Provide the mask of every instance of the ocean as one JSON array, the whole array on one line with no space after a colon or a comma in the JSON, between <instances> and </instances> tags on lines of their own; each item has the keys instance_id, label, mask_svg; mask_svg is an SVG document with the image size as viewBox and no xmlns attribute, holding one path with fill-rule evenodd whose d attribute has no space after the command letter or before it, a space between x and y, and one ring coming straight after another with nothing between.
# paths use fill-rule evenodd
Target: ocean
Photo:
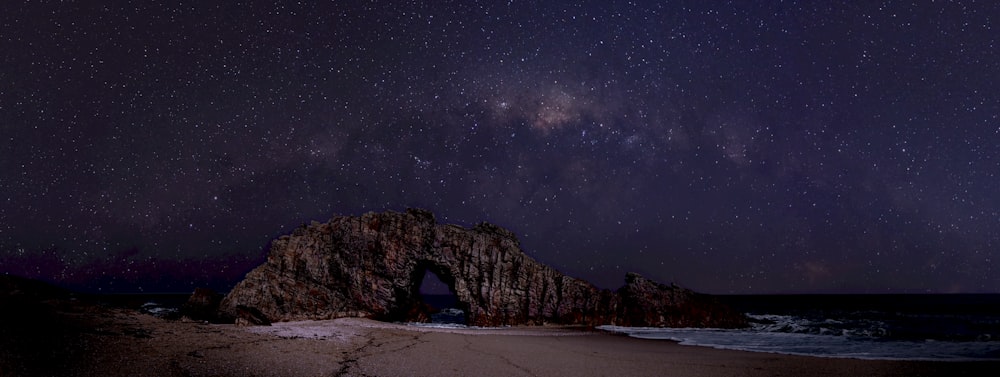
<instances>
[{"instance_id":1,"label":"ocean","mask_svg":"<svg viewBox=\"0 0 1000 377\"><path fill-rule=\"evenodd\" d=\"M608 325L599 328L608 331L623 333L637 338L672 340L681 344L725 349L838 358L901 360L932 360L951 361L1000 360L1000 295L986 294L917 295L779 295L719 296L722 301L747 314L751 320L751 328L741 330L636 328Z\"/></svg>"},{"instance_id":2,"label":"ocean","mask_svg":"<svg viewBox=\"0 0 1000 377\"><path fill-rule=\"evenodd\" d=\"M432 295L424 294L421 299L432 307L439 310L431 315L431 324L442 325L459 325L464 326L466 323L465 312L457 308L457 298L453 295Z\"/></svg>"}]
</instances>

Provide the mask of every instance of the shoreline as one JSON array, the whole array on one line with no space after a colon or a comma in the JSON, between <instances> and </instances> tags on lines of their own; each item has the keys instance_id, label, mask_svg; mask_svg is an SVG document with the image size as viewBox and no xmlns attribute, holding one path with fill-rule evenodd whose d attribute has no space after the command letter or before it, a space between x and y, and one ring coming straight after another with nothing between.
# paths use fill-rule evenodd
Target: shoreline
<instances>
[{"instance_id":1,"label":"shoreline","mask_svg":"<svg viewBox=\"0 0 1000 377\"><path fill-rule=\"evenodd\" d=\"M670 341L641 339L596 329L559 326L457 329L413 326L356 318L345 318L323 321L279 322L269 326L247 327L182 320L167 320L127 309L113 308L73 307L65 308L35 308L41 312L6 318L0 327L0 376L45 375L87 376L421 376L622 376L774 376L778 375L843 376L981 376L1000 369L1000 362L906 361L827 358L720 349L683 345Z\"/></svg>"},{"instance_id":2,"label":"shoreline","mask_svg":"<svg viewBox=\"0 0 1000 377\"><path fill-rule=\"evenodd\" d=\"M567 333L562 329L513 328L508 332L483 333L415 330L404 325L375 324L374 338L399 336L394 331L423 334L412 338L420 341L389 353L364 354L357 358L356 367L362 374L395 375L403 370L414 371L418 375L433 375L435 370L427 370L425 360L432 359L444 349L462 349L470 352L462 357L441 359L436 368L454 371L454 375L483 374L483 367L504 372L489 375L557 375L592 376L630 375L637 376L672 375L681 376L728 376L735 375L758 376L791 375L830 376L865 375L900 376L990 375L989 371L1000 366L998 361L955 362L949 361L875 360L816 357L722 349L683 345L673 341L634 338L627 335L596 330L569 330L576 333Z\"/></svg>"}]
</instances>

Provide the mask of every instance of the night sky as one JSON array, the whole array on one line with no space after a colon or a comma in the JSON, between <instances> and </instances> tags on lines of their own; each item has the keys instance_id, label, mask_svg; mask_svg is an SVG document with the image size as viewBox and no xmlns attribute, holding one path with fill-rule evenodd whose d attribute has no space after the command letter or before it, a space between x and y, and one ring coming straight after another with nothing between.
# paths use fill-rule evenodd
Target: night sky
<instances>
[{"instance_id":1,"label":"night sky","mask_svg":"<svg viewBox=\"0 0 1000 377\"><path fill-rule=\"evenodd\" d=\"M413 207L433 210L440 222L467 225L488 221L515 231L529 256L606 289L620 287L628 270L709 293L821 293L1000 292L1000 44L1000 6L997 2L755 1L697 1L420 1L242 2L178 1L19 1L3 5L0 29L0 270L94 292L187 291L202 284L227 289L263 260L268 241L312 220Z\"/></svg>"}]
</instances>

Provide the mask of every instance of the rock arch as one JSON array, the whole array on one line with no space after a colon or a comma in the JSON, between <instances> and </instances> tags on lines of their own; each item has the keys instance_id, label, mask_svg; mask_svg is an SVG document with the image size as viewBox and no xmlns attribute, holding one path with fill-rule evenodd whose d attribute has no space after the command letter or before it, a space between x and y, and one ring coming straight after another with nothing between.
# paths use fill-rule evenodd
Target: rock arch
<instances>
[{"instance_id":1,"label":"rock arch","mask_svg":"<svg viewBox=\"0 0 1000 377\"><path fill-rule=\"evenodd\" d=\"M554 323L575 324L658 325L654 323L633 323L635 318L665 318L661 316L637 315L636 310L675 311L677 305L696 306L699 312L715 313L714 324L724 324L724 319L738 326L743 316L718 310L719 305L687 290L646 282L637 292L628 285L617 292L602 290L582 280L566 276L524 254L516 237L509 230L484 222L470 229L454 225L437 224L433 214L425 210L410 209L405 212L368 213L359 217L339 216L326 223L313 222L273 241L266 262L249 273L221 302L220 311L223 316L236 316L241 307L255 308L273 321L281 321L361 316L385 320L402 321L420 319L413 307L419 304L419 284L424 270L429 269L449 284L463 307L469 325L488 326ZM622 297L638 298L642 305L622 301Z\"/></svg>"}]
</instances>

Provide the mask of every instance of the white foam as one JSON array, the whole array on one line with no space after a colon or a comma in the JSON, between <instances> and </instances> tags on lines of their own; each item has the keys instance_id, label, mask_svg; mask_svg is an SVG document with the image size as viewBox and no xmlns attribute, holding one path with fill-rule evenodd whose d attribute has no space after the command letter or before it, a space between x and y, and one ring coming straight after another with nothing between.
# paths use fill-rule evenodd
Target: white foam
<instances>
[{"instance_id":1,"label":"white foam","mask_svg":"<svg viewBox=\"0 0 1000 377\"><path fill-rule=\"evenodd\" d=\"M425 323L413 322L409 322L404 325L426 328L449 329L486 329L488 328L475 327L471 327L466 325L454 323Z\"/></svg>"},{"instance_id":2,"label":"white foam","mask_svg":"<svg viewBox=\"0 0 1000 377\"><path fill-rule=\"evenodd\" d=\"M602 330L626 334L635 338L673 340L682 345L702 346L723 349L822 357L885 360L926 360L949 361L1000 360L1000 342L968 342L876 340L818 334L740 330L673 328L640 328L613 326L598 326Z\"/></svg>"},{"instance_id":3,"label":"white foam","mask_svg":"<svg viewBox=\"0 0 1000 377\"><path fill-rule=\"evenodd\" d=\"M177 308L162 307L159 303L153 302L147 302L140 306L140 310L157 317L165 317L170 315L175 314L179 311Z\"/></svg>"}]
</instances>

